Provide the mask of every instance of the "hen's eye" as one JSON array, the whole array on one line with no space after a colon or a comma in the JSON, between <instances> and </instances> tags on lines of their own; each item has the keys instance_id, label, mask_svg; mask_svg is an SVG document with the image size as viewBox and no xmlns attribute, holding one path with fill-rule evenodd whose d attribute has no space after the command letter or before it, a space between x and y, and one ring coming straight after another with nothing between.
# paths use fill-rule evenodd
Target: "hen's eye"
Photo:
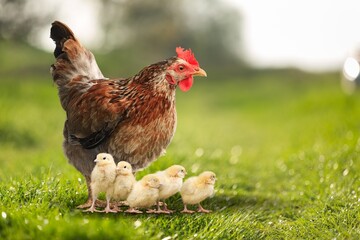
<instances>
[{"instance_id":1,"label":"hen's eye","mask_svg":"<svg viewBox=\"0 0 360 240\"><path fill-rule=\"evenodd\" d=\"M184 66L180 65L179 68L180 71L184 70Z\"/></svg>"}]
</instances>

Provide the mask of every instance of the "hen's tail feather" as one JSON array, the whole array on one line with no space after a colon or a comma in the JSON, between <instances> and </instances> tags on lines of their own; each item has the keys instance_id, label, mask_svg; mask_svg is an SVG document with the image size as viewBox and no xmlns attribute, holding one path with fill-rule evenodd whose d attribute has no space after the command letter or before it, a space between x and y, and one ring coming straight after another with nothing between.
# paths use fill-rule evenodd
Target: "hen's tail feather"
<instances>
[{"instance_id":1,"label":"hen's tail feather","mask_svg":"<svg viewBox=\"0 0 360 240\"><path fill-rule=\"evenodd\" d=\"M54 52L55 59L56 58L61 54L63 53L63 46L66 40L71 39L75 40L77 42L76 38L75 38L74 34L70 28L66 25L58 21L56 21L52 23L52 25L50 33L50 37L52 38L56 45Z\"/></svg>"},{"instance_id":2,"label":"hen's tail feather","mask_svg":"<svg viewBox=\"0 0 360 240\"><path fill-rule=\"evenodd\" d=\"M84 88L89 87L88 81L95 79L104 79L104 77L100 70L92 53L81 45L70 28L64 24L56 20L52 25L50 32L50 36L54 41L56 46L55 47L54 54L56 61L51 67L51 71L54 82L59 88L59 93L62 104L65 109L67 104L67 97L71 88L71 86L75 85L70 83L78 83L77 88Z\"/></svg>"}]
</instances>

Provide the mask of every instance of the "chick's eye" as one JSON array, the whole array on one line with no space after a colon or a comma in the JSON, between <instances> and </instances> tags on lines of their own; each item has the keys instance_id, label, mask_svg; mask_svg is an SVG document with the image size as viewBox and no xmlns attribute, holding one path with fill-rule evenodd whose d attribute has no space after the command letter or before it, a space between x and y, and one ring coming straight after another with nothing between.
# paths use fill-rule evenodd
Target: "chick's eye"
<instances>
[{"instance_id":1,"label":"chick's eye","mask_svg":"<svg viewBox=\"0 0 360 240\"><path fill-rule=\"evenodd\" d=\"M127 166L124 166L124 168L127 168Z\"/></svg>"},{"instance_id":2,"label":"chick's eye","mask_svg":"<svg viewBox=\"0 0 360 240\"><path fill-rule=\"evenodd\" d=\"M105 158L107 157L103 157L103 160L107 159Z\"/></svg>"}]
</instances>

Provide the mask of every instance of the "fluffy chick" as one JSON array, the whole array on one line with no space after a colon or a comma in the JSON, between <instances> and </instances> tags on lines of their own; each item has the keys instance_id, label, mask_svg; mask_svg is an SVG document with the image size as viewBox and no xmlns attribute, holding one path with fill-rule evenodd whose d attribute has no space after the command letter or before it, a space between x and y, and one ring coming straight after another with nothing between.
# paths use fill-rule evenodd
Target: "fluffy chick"
<instances>
[{"instance_id":1,"label":"fluffy chick","mask_svg":"<svg viewBox=\"0 0 360 240\"><path fill-rule=\"evenodd\" d=\"M116 170L116 177L114 185L114 190L113 199L118 202L119 201L125 201L129 195L133 187L133 186L136 181L132 171L132 167L128 162L124 161L120 161L117 165ZM117 204L115 207L117 211L121 211L117 208Z\"/></svg>"},{"instance_id":2,"label":"fluffy chick","mask_svg":"<svg viewBox=\"0 0 360 240\"><path fill-rule=\"evenodd\" d=\"M198 204L198 212L208 213L212 211L204 209L201 205L200 202L213 195L214 193L214 186L216 179L216 174L210 171L206 171L197 176L191 177L185 181L180 191L180 192L184 206L182 213L191 213L195 212L187 209L187 204L192 204L190 205Z\"/></svg>"},{"instance_id":3,"label":"fluffy chick","mask_svg":"<svg viewBox=\"0 0 360 240\"><path fill-rule=\"evenodd\" d=\"M94 161L96 164L91 174L91 182L90 186L92 191L92 204L90 208L84 211L97 212L117 212L110 209L110 200L112 196L114 189L114 183L116 175L116 165L112 156L112 155L105 153L99 153ZM100 192L105 192L106 196L107 205L104 211L100 211L96 210L95 205L96 200Z\"/></svg>"},{"instance_id":4,"label":"fluffy chick","mask_svg":"<svg viewBox=\"0 0 360 240\"><path fill-rule=\"evenodd\" d=\"M181 188L183 183L183 179L186 175L186 171L184 167L180 165L174 165L162 171L157 172L156 174L160 180L161 184L161 186L159 189L159 198L157 202L157 209L156 213L166 213L168 214L174 211L168 209L165 200L180 191ZM163 210L161 210L160 205L160 200L164 201L163 202Z\"/></svg>"},{"instance_id":5,"label":"fluffy chick","mask_svg":"<svg viewBox=\"0 0 360 240\"><path fill-rule=\"evenodd\" d=\"M159 178L154 174L151 174L144 176L140 181L136 182L133 186L133 188L127 199L130 208L126 211L124 212L133 213L141 213L143 212L136 209L139 208L148 208L155 204L159 197L159 189L161 185L160 182ZM153 210L148 210L147 213L152 213L155 211Z\"/></svg>"}]
</instances>

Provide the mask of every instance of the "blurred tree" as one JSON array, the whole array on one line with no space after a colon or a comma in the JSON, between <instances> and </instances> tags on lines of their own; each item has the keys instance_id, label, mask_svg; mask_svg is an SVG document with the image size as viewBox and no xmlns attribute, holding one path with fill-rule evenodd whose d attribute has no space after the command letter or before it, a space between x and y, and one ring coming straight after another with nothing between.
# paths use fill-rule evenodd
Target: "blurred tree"
<instances>
[{"instance_id":1,"label":"blurred tree","mask_svg":"<svg viewBox=\"0 0 360 240\"><path fill-rule=\"evenodd\" d=\"M119 65L124 73L132 73L147 64L159 60L165 56L173 56L176 45L192 49L203 65L215 65L219 68L237 68L244 65L241 59L240 47L241 43L240 29L241 17L238 9L221 0L185 0L181 1L155 0L148 1L140 0L81 0L82 4L98 8L99 14L92 16L98 20L102 29L97 29L103 40L103 46L99 46L103 54L105 49L112 51L111 58L106 57L102 54L97 53L100 63L104 68L104 72L114 72L113 65ZM55 19L65 20L60 17L64 11L70 10L61 6L54 8L59 3L45 0L40 1L28 0L0 0L0 39L10 39L25 42L31 42L34 46L38 40L37 35L43 29L48 30L51 22ZM41 6L46 4L46 8Z\"/></svg>"},{"instance_id":2,"label":"blurred tree","mask_svg":"<svg viewBox=\"0 0 360 240\"><path fill-rule=\"evenodd\" d=\"M23 42L28 41L32 34L36 34L38 30L42 28L50 22L51 11L49 10L44 11L39 5L38 1L22 0L0 0L0 39L10 39Z\"/></svg>"},{"instance_id":3,"label":"blurred tree","mask_svg":"<svg viewBox=\"0 0 360 240\"><path fill-rule=\"evenodd\" d=\"M162 56L173 55L175 46L181 46L187 48L192 48L198 57L202 59L202 64L227 66L232 65L238 66L242 64L240 57L240 28L241 18L238 10L220 0L199 0L195 1L189 0L179 1L157 0L148 1L136 0L103 0L102 18L100 19L106 32L105 43L111 49L115 48L133 51L132 52L134 56L141 56L140 60L148 61L151 59L158 59Z\"/></svg>"}]
</instances>

